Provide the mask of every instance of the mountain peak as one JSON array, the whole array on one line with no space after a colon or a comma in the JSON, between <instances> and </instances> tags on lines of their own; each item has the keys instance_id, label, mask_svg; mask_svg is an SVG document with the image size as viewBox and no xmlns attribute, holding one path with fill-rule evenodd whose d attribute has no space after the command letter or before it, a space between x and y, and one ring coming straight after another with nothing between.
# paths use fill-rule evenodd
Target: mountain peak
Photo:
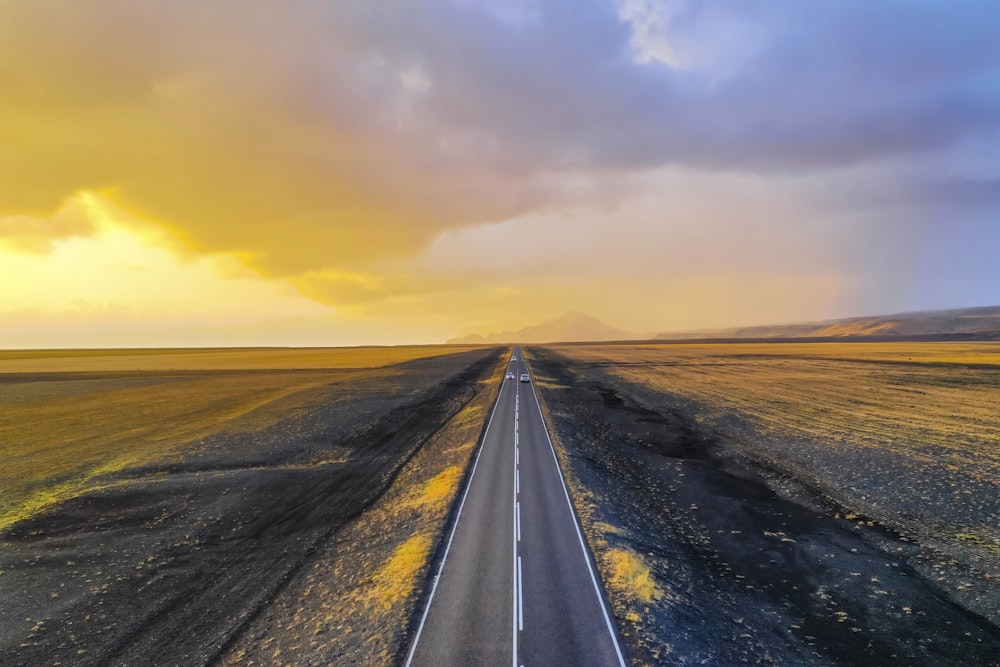
<instances>
[{"instance_id":1,"label":"mountain peak","mask_svg":"<svg viewBox=\"0 0 1000 667\"><path fill-rule=\"evenodd\" d=\"M573 310L545 322L538 326L552 325L558 323L573 323L577 322L588 323L599 323L604 326L608 326L596 317L577 310Z\"/></svg>"}]
</instances>

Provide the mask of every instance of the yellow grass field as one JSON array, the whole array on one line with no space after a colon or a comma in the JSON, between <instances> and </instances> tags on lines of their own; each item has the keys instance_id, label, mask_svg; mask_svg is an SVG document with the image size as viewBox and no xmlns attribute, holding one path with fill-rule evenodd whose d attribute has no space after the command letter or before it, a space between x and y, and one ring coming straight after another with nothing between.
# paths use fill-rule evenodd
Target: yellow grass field
<instances>
[{"instance_id":1,"label":"yellow grass field","mask_svg":"<svg viewBox=\"0 0 1000 667\"><path fill-rule=\"evenodd\" d=\"M309 390L333 384L350 394L352 382L361 376L392 375L390 364L465 351L470 348L455 346L374 348L43 351L0 351L0 525L0 530L75 492L95 477L164 457L174 449L217 431L258 431L278 421L290 409L299 409L318 398Z\"/></svg>"},{"instance_id":2,"label":"yellow grass field","mask_svg":"<svg viewBox=\"0 0 1000 667\"><path fill-rule=\"evenodd\" d=\"M601 366L614 377L656 394L676 397L695 405L698 421L746 444L757 456L806 479L867 515L925 540L954 547L971 546L1000 574L1000 528L996 515L1000 486L1000 343L842 343L567 345L555 348L575 362Z\"/></svg>"},{"instance_id":3,"label":"yellow grass field","mask_svg":"<svg viewBox=\"0 0 1000 667\"><path fill-rule=\"evenodd\" d=\"M909 342L891 343L879 342L869 343L803 342L799 343L661 343L617 345L613 344L552 346L562 353L586 362L639 363L677 363L685 360L706 361L746 357L807 358L825 358L839 360L901 362L960 365L1000 365L1000 342Z\"/></svg>"},{"instance_id":4,"label":"yellow grass field","mask_svg":"<svg viewBox=\"0 0 1000 667\"><path fill-rule=\"evenodd\" d=\"M0 373L74 372L115 371L313 369L371 368L426 357L448 354L474 349L474 346L399 346L393 347L319 348L186 348L62 350L0 350Z\"/></svg>"}]
</instances>

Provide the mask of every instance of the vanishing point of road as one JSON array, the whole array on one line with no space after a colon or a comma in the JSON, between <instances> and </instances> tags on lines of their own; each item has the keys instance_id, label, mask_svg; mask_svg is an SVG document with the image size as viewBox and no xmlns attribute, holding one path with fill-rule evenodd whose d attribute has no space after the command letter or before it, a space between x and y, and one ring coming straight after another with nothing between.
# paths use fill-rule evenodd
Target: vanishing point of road
<instances>
[{"instance_id":1,"label":"vanishing point of road","mask_svg":"<svg viewBox=\"0 0 1000 667\"><path fill-rule=\"evenodd\" d=\"M530 372L518 347L509 368L516 376L504 381L480 447L423 614L407 656L406 666L483 665L625 665L616 629L576 517L531 382L520 382L521 374Z\"/></svg>"}]
</instances>

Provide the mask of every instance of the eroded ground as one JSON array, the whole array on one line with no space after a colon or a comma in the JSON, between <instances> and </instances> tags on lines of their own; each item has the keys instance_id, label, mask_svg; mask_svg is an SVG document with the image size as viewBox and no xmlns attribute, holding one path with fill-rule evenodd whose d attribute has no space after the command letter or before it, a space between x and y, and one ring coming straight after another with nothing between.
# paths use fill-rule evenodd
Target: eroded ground
<instances>
[{"instance_id":1,"label":"eroded ground","mask_svg":"<svg viewBox=\"0 0 1000 667\"><path fill-rule=\"evenodd\" d=\"M651 664L849 664L996 665L1000 654L1000 632L990 615L999 601L990 529L996 527L996 440L986 437L962 450L951 439L934 450L926 413L917 416L924 438L906 439L901 421L894 432L853 403L854 421L837 420L838 402L822 395L844 369L828 358L827 378L814 365L786 368L776 375L773 360L755 359L757 373L691 352L678 358L643 359L649 352L608 352L606 347L567 348L529 350L535 381L591 543L634 659ZM996 383L992 368L927 368L895 364L882 369L870 358L855 372L891 374L888 389L869 378L869 387L847 377L854 401L874 401L872 391L926 391L908 377L914 374L947 387ZM967 429L949 422L937 428L962 434L988 433L997 416L985 410ZM901 515L900 528L914 524L913 510L921 512L923 533L901 535L888 520ZM790 415L770 415L768 400L778 400ZM972 412L980 397L970 390L967 401L952 397ZM793 412L801 404L815 410L825 421ZM913 409L899 400L887 420ZM815 383L817 394L791 397ZM793 429L797 423L814 429L808 434ZM879 508L877 521L862 508ZM906 445L892 450L894 435Z\"/></svg>"},{"instance_id":2,"label":"eroded ground","mask_svg":"<svg viewBox=\"0 0 1000 667\"><path fill-rule=\"evenodd\" d=\"M347 362L297 370L236 368L99 372L92 369L0 374L0 390L6 399L0 425L3 449L18 463L3 478L5 527L0 536L0 597L5 602L0 628L0 652L6 665L275 663L314 664L391 662L402 640L424 569L497 386L504 359L497 349L439 356L408 352L409 361L360 371ZM352 591L371 601L367 607L344 595ZM78 409L82 404L94 408L92 419Z\"/></svg>"}]
</instances>

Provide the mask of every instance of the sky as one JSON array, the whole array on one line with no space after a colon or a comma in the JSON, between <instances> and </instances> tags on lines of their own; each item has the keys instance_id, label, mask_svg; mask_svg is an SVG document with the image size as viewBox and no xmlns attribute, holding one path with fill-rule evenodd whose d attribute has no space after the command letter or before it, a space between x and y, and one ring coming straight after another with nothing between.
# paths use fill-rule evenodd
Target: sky
<instances>
[{"instance_id":1,"label":"sky","mask_svg":"<svg viewBox=\"0 0 1000 667\"><path fill-rule=\"evenodd\" d=\"M0 347L432 344L464 333L518 329L577 309L620 329L644 333L792 322L1000 303L1000 1L650 0L240 0L0 0Z\"/></svg>"}]
</instances>

